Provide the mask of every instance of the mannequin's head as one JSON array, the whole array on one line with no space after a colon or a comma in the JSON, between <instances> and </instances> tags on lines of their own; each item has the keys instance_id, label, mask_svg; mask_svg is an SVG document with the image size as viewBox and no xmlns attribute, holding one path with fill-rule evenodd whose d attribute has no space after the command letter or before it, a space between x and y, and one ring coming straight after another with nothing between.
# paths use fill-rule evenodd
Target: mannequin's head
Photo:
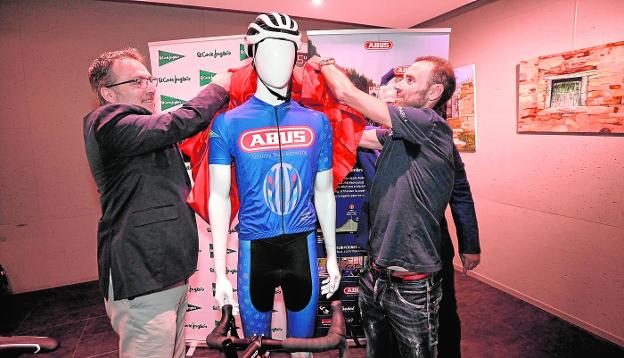
<instances>
[{"instance_id":1,"label":"mannequin's head","mask_svg":"<svg viewBox=\"0 0 624 358\"><path fill-rule=\"evenodd\" d=\"M257 46L253 59L258 76L269 86L277 89L286 87L290 81L295 61L296 48L292 42L279 39L268 38Z\"/></svg>"},{"instance_id":2,"label":"mannequin's head","mask_svg":"<svg viewBox=\"0 0 624 358\"><path fill-rule=\"evenodd\" d=\"M289 96L289 85L296 58L296 53L301 45L301 36L297 23L287 15L273 12L259 15L254 22L249 25L245 40L247 47L247 54L253 58L254 67L260 81L274 97L280 100L287 100Z\"/></svg>"}]
</instances>

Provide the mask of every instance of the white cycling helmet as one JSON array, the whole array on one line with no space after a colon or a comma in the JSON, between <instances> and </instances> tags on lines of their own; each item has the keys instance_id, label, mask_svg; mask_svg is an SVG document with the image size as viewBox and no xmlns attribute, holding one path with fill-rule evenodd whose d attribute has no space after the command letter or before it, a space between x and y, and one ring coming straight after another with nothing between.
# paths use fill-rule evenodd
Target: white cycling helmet
<instances>
[{"instance_id":1,"label":"white cycling helmet","mask_svg":"<svg viewBox=\"0 0 624 358\"><path fill-rule=\"evenodd\" d=\"M245 41L247 45L247 56L253 57L258 44L268 38L280 39L290 41L295 44L295 51L301 47L301 36L297 22L285 14L273 12L259 15L254 22L249 25L247 33L245 37Z\"/></svg>"}]
</instances>

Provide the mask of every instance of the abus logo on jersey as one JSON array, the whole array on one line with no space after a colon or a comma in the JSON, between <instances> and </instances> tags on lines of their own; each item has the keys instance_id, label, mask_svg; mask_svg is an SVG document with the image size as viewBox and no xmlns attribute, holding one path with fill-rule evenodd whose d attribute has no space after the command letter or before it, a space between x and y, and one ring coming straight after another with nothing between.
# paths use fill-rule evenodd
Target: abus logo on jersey
<instances>
[{"instance_id":1,"label":"abus logo on jersey","mask_svg":"<svg viewBox=\"0 0 624 358\"><path fill-rule=\"evenodd\" d=\"M263 185L263 191L265 202L271 211L279 215L286 215L293 211L297 204L301 196L302 184L297 170L291 165L287 163L278 163L271 167L265 177Z\"/></svg>"},{"instance_id":2,"label":"abus logo on jersey","mask_svg":"<svg viewBox=\"0 0 624 358\"><path fill-rule=\"evenodd\" d=\"M366 41L364 44L365 49L368 50L387 50L392 49L393 45L392 41L388 40L385 40L381 41Z\"/></svg>"},{"instance_id":3,"label":"abus logo on jersey","mask_svg":"<svg viewBox=\"0 0 624 358\"><path fill-rule=\"evenodd\" d=\"M239 144L243 151L248 152L254 152L276 150L280 148L280 144L283 150L288 149L309 147L314 141L315 135L311 128L303 126L284 126L279 128L279 133L276 127L269 128L249 130L242 133L239 140Z\"/></svg>"}]
</instances>

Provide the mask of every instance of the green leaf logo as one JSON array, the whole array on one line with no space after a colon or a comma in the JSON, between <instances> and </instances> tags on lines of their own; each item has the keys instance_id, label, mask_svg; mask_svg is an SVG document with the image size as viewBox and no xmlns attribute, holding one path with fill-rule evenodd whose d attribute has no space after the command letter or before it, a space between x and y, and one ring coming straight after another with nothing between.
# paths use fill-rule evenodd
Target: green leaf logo
<instances>
[{"instance_id":1,"label":"green leaf logo","mask_svg":"<svg viewBox=\"0 0 624 358\"><path fill-rule=\"evenodd\" d=\"M212 79L217 74L213 72L200 70L200 87L208 84L211 83Z\"/></svg>"},{"instance_id":2,"label":"green leaf logo","mask_svg":"<svg viewBox=\"0 0 624 358\"><path fill-rule=\"evenodd\" d=\"M165 110L182 104L186 102L185 100L178 99L173 97L162 95L160 96L161 102L161 110Z\"/></svg>"},{"instance_id":3,"label":"green leaf logo","mask_svg":"<svg viewBox=\"0 0 624 358\"><path fill-rule=\"evenodd\" d=\"M158 50L159 58L159 66L163 66L164 65L185 57L184 55Z\"/></svg>"}]
</instances>

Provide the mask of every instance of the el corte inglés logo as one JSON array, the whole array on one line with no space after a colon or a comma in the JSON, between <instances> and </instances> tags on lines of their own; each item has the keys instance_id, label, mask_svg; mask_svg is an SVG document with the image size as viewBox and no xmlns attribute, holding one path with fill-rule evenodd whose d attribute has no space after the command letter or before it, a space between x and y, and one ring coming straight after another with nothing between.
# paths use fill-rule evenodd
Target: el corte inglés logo
<instances>
[{"instance_id":1,"label":"el corte ingl\u00e9s logo","mask_svg":"<svg viewBox=\"0 0 624 358\"><path fill-rule=\"evenodd\" d=\"M203 323L189 323L185 325L185 327L193 329L203 329L208 328L207 324Z\"/></svg>"},{"instance_id":2,"label":"el corte ingl\u00e9s logo","mask_svg":"<svg viewBox=\"0 0 624 358\"><path fill-rule=\"evenodd\" d=\"M216 50L210 51L198 51L197 53L197 57L200 58L207 57L220 58L231 55L231 52L227 50L221 51L219 51L215 49Z\"/></svg>"},{"instance_id":3,"label":"el corte ingl\u00e9s logo","mask_svg":"<svg viewBox=\"0 0 624 358\"><path fill-rule=\"evenodd\" d=\"M162 95L160 96L161 102L161 110L165 110L185 103L187 101L168 96Z\"/></svg>"},{"instance_id":4,"label":"el corte ingl\u00e9s logo","mask_svg":"<svg viewBox=\"0 0 624 358\"><path fill-rule=\"evenodd\" d=\"M392 49L393 45L392 41L388 40L385 40L381 41L366 41L364 44L364 48L367 50L387 50Z\"/></svg>"},{"instance_id":5,"label":"el corte ingl\u00e9s logo","mask_svg":"<svg viewBox=\"0 0 624 358\"><path fill-rule=\"evenodd\" d=\"M170 52L163 51L159 50L158 52L159 58L159 66L163 66L164 65L185 57L186 56Z\"/></svg>"},{"instance_id":6,"label":"el corte ingl\u00e9s logo","mask_svg":"<svg viewBox=\"0 0 624 358\"><path fill-rule=\"evenodd\" d=\"M200 76L200 86L204 86L210 83L215 75L217 74L209 71L199 70Z\"/></svg>"},{"instance_id":7,"label":"el corte ingl\u00e9s logo","mask_svg":"<svg viewBox=\"0 0 624 358\"><path fill-rule=\"evenodd\" d=\"M240 44L240 61L247 59L249 57L246 52L245 50L245 46L244 44Z\"/></svg>"},{"instance_id":8,"label":"el corte ingl\u00e9s logo","mask_svg":"<svg viewBox=\"0 0 624 358\"><path fill-rule=\"evenodd\" d=\"M158 79L159 83L170 83L177 84L186 82L191 80L191 77L187 76L182 76L178 77L177 75L172 75L174 76L164 77L159 77Z\"/></svg>"}]
</instances>

